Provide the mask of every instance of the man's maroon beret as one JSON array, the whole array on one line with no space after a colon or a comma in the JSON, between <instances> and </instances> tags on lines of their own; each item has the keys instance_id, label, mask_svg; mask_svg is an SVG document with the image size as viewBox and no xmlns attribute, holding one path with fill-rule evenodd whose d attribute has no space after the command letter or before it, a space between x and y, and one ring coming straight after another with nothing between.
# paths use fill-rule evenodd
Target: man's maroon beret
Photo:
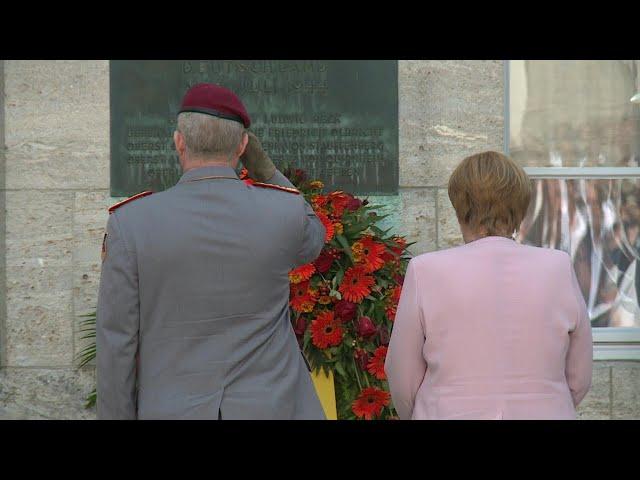
<instances>
[{"instance_id":1,"label":"man's maroon beret","mask_svg":"<svg viewBox=\"0 0 640 480\"><path fill-rule=\"evenodd\" d=\"M247 129L251 123L250 118L244 106L240 100L231 90L215 84L207 83L201 83L193 86L187 91L183 99L179 113L186 112L197 112L235 121L242 123Z\"/></svg>"}]
</instances>

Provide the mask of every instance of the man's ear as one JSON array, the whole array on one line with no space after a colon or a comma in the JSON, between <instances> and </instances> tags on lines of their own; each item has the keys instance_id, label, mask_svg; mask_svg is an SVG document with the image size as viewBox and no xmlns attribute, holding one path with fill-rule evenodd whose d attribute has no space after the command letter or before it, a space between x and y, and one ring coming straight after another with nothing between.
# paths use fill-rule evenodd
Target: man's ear
<instances>
[{"instance_id":1,"label":"man's ear","mask_svg":"<svg viewBox=\"0 0 640 480\"><path fill-rule=\"evenodd\" d=\"M184 137L184 135L180 132L176 130L173 137L176 150L180 156L180 157L184 156L184 155L186 148L186 143Z\"/></svg>"},{"instance_id":2,"label":"man's ear","mask_svg":"<svg viewBox=\"0 0 640 480\"><path fill-rule=\"evenodd\" d=\"M242 140L238 148L237 153L237 157L240 158L244 153L248 144L249 138L248 133L244 131L243 135Z\"/></svg>"}]
</instances>

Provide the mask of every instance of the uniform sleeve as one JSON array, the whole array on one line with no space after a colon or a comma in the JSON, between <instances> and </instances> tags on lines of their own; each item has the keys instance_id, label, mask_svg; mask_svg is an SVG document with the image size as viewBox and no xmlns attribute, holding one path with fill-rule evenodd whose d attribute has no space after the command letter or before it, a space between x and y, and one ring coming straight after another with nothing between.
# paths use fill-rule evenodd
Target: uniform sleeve
<instances>
[{"instance_id":1,"label":"uniform sleeve","mask_svg":"<svg viewBox=\"0 0 640 480\"><path fill-rule=\"evenodd\" d=\"M423 355L423 350L425 342L424 322L417 295L418 290L415 266L412 260L408 266L398 306L385 362L385 371L387 376L393 403L400 419L407 420L412 417L415 398L427 370L427 364Z\"/></svg>"},{"instance_id":2,"label":"uniform sleeve","mask_svg":"<svg viewBox=\"0 0 640 480\"><path fill-rule=\"evenodd\" d=\"M125 243L116 214L111 214L107 223L106 256L103 261L100 281L96 325L97 369L97 414L99 419L137 419L136 380L136 357L138 346L139 315L138 272L135 256Z\"/></svg>"},{"instance_id":3,"label":"uniform sleeve","mask_svg":"<svg viewBox=\"0 0 640 480\"><path fill-rule=\"evenodd\" d=\"M586 395L590 388L592 380L593 350L592 333L591 326L584 298L581 293L575 272L569 257L568 261L571 277L572 287L571 294L575 296L577 308L577 319L575 329L569 333L570 339L569 349L567 355L565 373L567 381L573 399L574 407L578 405Z\"/></svg>"},{"instance_id":4,"label":"uniform sleeve","mask_svg":"<svg viewBox=\"0 0 640 480\"><path fill-rule=\"evenodd\" d=\"M324 245L325 234L326 234L324 226L314 212L308 202L304 201L304 205L302 235L301 245L294 262L294 266L297 267L314 261L320 253ZM281 172L277 171L274 175L268 182L276 185L288 187L295 187Z\"/></svg>"}]
</instances>

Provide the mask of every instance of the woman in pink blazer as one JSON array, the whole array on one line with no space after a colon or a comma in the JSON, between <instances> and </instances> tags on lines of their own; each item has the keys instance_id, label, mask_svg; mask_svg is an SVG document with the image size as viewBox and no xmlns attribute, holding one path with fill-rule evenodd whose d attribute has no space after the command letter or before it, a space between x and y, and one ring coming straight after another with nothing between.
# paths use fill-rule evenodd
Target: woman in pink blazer
<instances>
[{"instance_id":1,"label":"woman in pink blazer","mask_svg":"<svg viewBox=\"0 0 640 480\"><path fill-rule=\"evenodd\" d=\"M592 339L590 323L569 255L562 251L519 245L511 238L527 211L532 187L526 173L513 161L500 153L487 152L466 158L453 173L449 182L449 195L458 217L465 245L417 256L409 262L386 359L385 368L394 405L401 419L576 419L575 408L590 389L592 370Z\"/></svg>"}]
</instances>

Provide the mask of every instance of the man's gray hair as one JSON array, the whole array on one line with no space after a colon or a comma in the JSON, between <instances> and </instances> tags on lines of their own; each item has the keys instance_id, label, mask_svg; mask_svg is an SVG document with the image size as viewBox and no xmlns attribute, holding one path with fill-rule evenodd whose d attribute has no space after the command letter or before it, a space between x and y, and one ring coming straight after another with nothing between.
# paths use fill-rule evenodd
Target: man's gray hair
<instances>
[{"instance_id":1,"label":"man's gray hair","mask_svg":"<svg viewBox=\"0 0 640 480\"><path fill-rule=\"evenodd\" d=\"M223 155L230 159L240 144L245 130L244 126L238 122L195 112L183 112L178 115L177 130L184 135L188 153L197 157L207 157Z\"/></svg>"}]
</instances>

